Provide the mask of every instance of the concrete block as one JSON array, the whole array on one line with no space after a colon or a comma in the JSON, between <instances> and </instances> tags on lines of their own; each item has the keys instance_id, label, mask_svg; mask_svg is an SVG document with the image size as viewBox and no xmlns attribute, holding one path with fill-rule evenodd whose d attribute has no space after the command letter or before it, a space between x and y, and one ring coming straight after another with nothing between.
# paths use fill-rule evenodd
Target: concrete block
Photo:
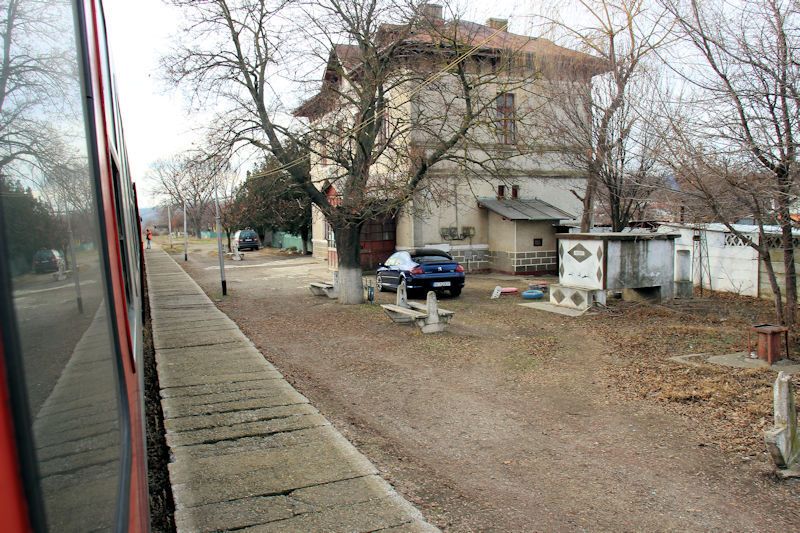
<instances>
[{"instance_id":1,"label":"concrete block","mask_svg":"<svg viewBox=\"0 0 800 533\"><path fill-rule=\"evenodd\" d=\"M606 301L606 291L595 289L590 289L568 286L561 284L552 284L549 291L551 304L581 310L585 310L594 306L595 303L605 305Z\"/></svg>"},{"instance_id":2,"label":"concrete block","mask_svg":"<svg viewBox=\"0 0 800 533\"><path fill-rule=\"evenodd\" d=\"M774 418L774 424L773 428L765 432L765 442L768 450L777 468L777 473L783 477L800 477L800 433L798 429L794 387L791 380L791 375L784 372L780 372L775 382L773 390Z\"/></svg>"}]
</instances>

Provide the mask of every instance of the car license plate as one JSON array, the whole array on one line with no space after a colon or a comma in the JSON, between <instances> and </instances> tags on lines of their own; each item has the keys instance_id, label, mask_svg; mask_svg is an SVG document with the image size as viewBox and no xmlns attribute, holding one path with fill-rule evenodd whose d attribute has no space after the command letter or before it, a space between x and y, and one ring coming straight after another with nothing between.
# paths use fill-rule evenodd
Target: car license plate
<instances>
[{"instance_id":1,"label":"car license plate","mask_svg":"<svg viewBox=\"0 0 800 533\"><path fill-rule=\"evenodd\" d=\"M445 282L435 282L433 283L433 287L449 287L451 284L451 282L447 281Z\"/></svg>"}]
</instances>

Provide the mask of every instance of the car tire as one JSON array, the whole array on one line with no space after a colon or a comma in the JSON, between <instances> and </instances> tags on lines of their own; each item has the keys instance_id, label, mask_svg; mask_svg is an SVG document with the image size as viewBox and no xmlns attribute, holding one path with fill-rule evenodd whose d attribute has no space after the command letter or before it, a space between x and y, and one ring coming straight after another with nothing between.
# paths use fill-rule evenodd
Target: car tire
<instances>
[{"instance_id":1,"label":"car tire","mask_svg":"<svg viewBox=\"0 0 800 533\"><path fill-rule=\"evenodd\" d=\"M383 286L382 276L381 276L380 273L376 274L376 286L378 291L381 292L386 292L386 290Z\"/></svg>"},{"instance_id":2,"label":"car tire","mask_svg":"<svg viewBox=\"0 0 800 533\"><path fill-rule=\"evenodd\" d=\"M460 288L453 288L449 289L450 296L454 298L459 297L462 291L462 288L458 287Z\"/></svg>"}]
</instances>

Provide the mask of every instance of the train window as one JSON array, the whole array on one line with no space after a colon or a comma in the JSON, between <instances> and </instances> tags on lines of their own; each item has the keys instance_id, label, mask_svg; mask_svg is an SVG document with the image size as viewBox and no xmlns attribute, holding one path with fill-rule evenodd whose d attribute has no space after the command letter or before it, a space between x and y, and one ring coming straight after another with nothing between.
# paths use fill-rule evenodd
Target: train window
<instances>
[{"instance_id":1,"label":"train window","mask_svg":"<svg viewBox=\"0 0 800 533\"><path fill-rule=\"evenodd\" d=\"M121 177L116 163L112 159L112 171L115 199L117 207L116 212L119 245L122 256L123 278L127 307L131 310L133 301L131 291L131 285L130 262L128 245L126 237L126 229L124 213L125 206L124 199L121 189L122 185L121 181Z\"/></svg>"},{"instance_id":2,"label":"train window","mask_svg":"<svg viewBox=\"0 0 800 533\"><path fill-rule=\"evenodd\" d=\"M22 367L23 382L8 382L15 397L24 398L27 427L18 427L18 432L30 432L33 442L31 453L37 470L27 482L30 497L42 504L47 528L53 531L114 530L118 521L118 497L123 479L123 395L112 328L97 185L90 160L78 48L72 3L62 0L44 2L19 0L17 10L4 10L0 17L16 17L0 24L7 52L0 74L8 86L0 96L0 131L4 132L0 152L0 256L5 274L0 279L0 303L3 310L3 329L11 331L14 342L3 351L10 367Z\"/></svg>"}]
</instances>

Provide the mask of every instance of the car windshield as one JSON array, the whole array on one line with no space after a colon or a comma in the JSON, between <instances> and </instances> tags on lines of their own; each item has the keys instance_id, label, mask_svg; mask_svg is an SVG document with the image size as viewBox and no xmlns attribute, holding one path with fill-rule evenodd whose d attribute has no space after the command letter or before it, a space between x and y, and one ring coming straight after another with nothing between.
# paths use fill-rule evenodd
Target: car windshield
<instances>
[{"instance_id":1,"label":"car windshield","mask_svg":"<svg viewBox=\"0 0 800 533\"><path fill-rule=\"evenodd\" d=\"M252 238L256 236L256 233L253 231L244 231L241 233L241 237L244 238Z\"/></svg>"},{"instance_id":2,"label":"car windshield","mask_svg":"<svg viewBox=\"0 0 800 533\"><path fill-rule=\"evenodd\" d=\"M412 260L417 263L442 262L448 262L453 260L449 256L443 255L439 255L425 254L427 255L413 256Z\"/></svg>"},{"instance_id":3,"label":"car windshield","mask_svg":"<svg viewBox=\"0 0 800 533\"><path fill-rule=\"evenodd\" d=\"M38 260L46 260L51 258L52 257L51 252L50 250L40 250L36 252L35 257Z\"/></svg>"}]
</instances>

